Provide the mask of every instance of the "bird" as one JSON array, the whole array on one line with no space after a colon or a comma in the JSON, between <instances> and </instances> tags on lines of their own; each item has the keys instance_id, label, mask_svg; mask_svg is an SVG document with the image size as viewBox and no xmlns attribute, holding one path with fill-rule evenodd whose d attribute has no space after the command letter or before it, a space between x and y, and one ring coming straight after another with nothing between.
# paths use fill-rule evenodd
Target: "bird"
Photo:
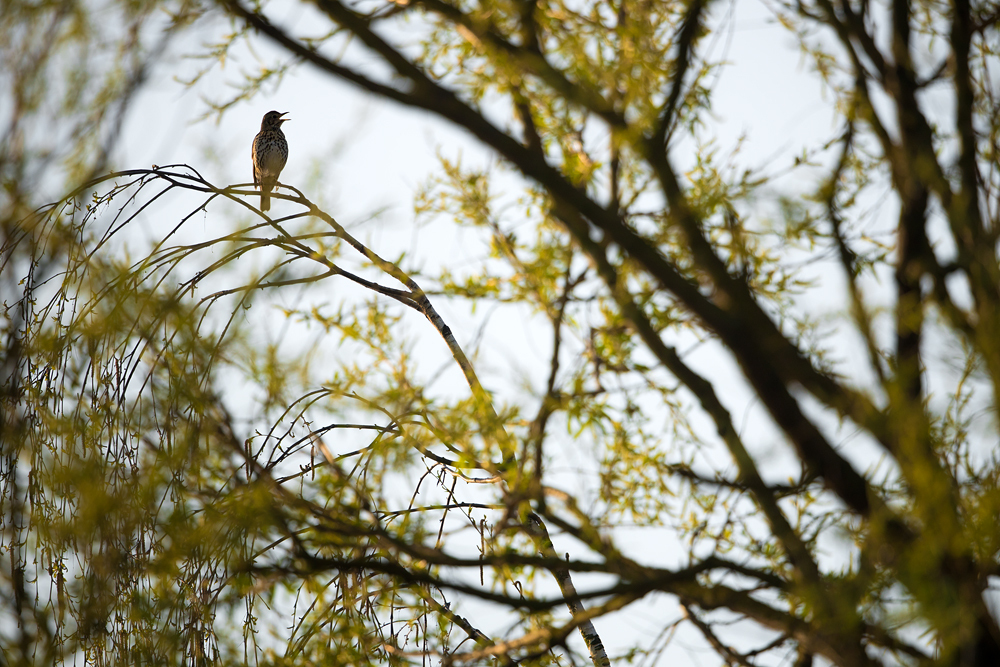
<instances>
[{"instance_id":1,"label":"bird","mask_svg":"<svg viewBox=\"0 0 1000 667\"><path fill-rule=\"evenodd\" d=\"M289 112L279 112L271 110L263 116L260 132L255 136L252 146L253 177L254 185L259 186L261 191L260 211L268 211L270 207L270 193L277 184L279 175L286 163L288 152L288 144L280 126L290 118L281 118Z\"/></svg>"}]
</instances>

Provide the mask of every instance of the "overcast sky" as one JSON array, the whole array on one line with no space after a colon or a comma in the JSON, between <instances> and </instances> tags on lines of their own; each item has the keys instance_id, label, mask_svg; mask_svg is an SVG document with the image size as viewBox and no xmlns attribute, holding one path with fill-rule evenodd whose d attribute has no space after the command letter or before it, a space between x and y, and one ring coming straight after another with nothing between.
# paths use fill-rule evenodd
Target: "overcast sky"
<instances>
[{"instance_id":1,"label":"overcast sky","mask_svg":"<svg viewBox=\"0 0 1000 667\"><path fill-rule=\"evenodd\" d=\"M291 121L284 126L291 153L280 181L296 185L383 256L393 256L404 249L409 250L408 267L433 265L443 260L474 265L485 255L482 245L462 233L443 239L436 231L415 227L412 203L415 192L437 168L438 154L486 163L493 159L466 134L428 115L368 95L305 66L286 78L278 88L232 109L219 124L214 118L196 120L208 111L202 97L222 101L232 92L222 84L239 80L240 69L254 66L251 59L227 63L227 69L210 77L208 84L188 90L172 78L199 65L178 57L190 43L175 46L175 58L158 69L130 118L117 159L119 168L142 168L152 164L189 163L218 186L251 180L250 146L266 110L288 111ZM725 18L727 29L711 38L713 53L731 61L716 85L705 137L715 136L723 153L734 148L739 137L746 137L740 159L746 166L764 165L773 173L789 165L805 146L815 146L834 134L830 105L793 38L758 0L744 0L734 5L716 5L715 21L724 20L723 10L736 13ZM661 595L636 605L612 618L599 619L596 625L612 655L632 644L637 632L649 639L680 612ZM530 328L510 324L489 329L486 348L517 358L534 355L542 362L535 367L546 370L545 350L533 349ZM658 664L691 665L718 664L718 660L694 634L684 634L671 645ZM646 554L647 560L665 563L675 559L662 549L668 538L623 531L619 538ZM734 418L746 425L747 413L754 410L749 394L728 393ZM460 342L467 345L477 332L455 329ZM438 304L446 318L462 317L447 304ZM279 3L267 5L272 16L282 16ZM682 165L685 156L673 155Z\"/></svg>"}]
</instances>

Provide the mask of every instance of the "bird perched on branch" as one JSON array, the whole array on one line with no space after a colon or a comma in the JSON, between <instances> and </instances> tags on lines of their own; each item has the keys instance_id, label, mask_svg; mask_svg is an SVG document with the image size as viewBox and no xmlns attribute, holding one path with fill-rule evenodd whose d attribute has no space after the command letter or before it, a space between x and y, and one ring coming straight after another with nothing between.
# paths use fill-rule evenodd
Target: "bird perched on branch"
<instances>
[{"instance_id":1,"label":"bird perched on branch","mask_svg":"<svg viewBox=\"0 0 1000 667\"><path fill-rule=\"evenodd\" d=\"M288 154L288 147L286 139L281 129L281 124L291 119L281 118L289 112L268 111L263 118L260 131L253 140L252 149L253 174L254 184L260 187L261 192L260 211L268 211L270 207L270 193L278 182L278 177L286 162Z\"/></svg>"}]
</instances>

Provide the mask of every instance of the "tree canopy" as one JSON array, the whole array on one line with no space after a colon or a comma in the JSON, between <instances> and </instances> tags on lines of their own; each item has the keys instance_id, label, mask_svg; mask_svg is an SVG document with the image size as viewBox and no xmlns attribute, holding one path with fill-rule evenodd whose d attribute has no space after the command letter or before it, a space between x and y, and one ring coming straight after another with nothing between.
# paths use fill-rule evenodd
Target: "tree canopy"
<instances>
[{"instance_id":1,"label":"tree canopy","mask_svg":"<svg viewBox=\"0 0 1000 667\"><path fill-rule=\"evenodd\" d=\"M700 0L323 0L301 5L251 2L13 2L1 12L2 89L0 396L0 648L8 665L413 664L655 664L688 632L728 665L1000 665L1000 629L989 602L1000 549L997 438L1000 433L1000 109L996 87L999 7L995 1L807 0L766 2L823 85L835 126L784 167L794 184L766 164L749 168L706 136L716 80L729 64L712 41L725 36L735 3ZM303 183L283 182L262 214L252 183L214 183L197 164L117 165L110 162L121 124L166 52L198 56L194 89L239 51L265 47L280 56L206 111L224 116L298 69L317 79L316 100L333 80L447 120L496 158L485 165L448 156L414 197L414 222L464 235L473 250L465 257L420 258L346 223ZM489 344L520 325L545 367ZM649 626L618 637L623 614L654 604Z\"/></svg>"}]
</instances>

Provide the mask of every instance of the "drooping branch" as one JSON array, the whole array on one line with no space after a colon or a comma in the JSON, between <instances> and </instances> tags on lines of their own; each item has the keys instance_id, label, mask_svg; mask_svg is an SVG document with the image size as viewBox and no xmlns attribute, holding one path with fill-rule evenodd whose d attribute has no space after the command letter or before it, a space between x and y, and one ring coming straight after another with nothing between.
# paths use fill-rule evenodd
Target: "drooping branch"
<instances>
[{"instance_id":1,"label":"drooping branch","mask_svg":"<svg viewBox=\"0 0 1000 667\"><path fill-rule=\"evenodd\" d=\"M482 421L483 432L495 434L506 458L499 467L487 461L481 467L503 473L516 467L513 445L467 357L452 333L415 280L395 264L384 259L352 235L331 216L311 202L298 190L282 185L294 193L273 195L304 207L306 215L316 217L331 227L333 236L344 241L381 271L403 284L408 290L395 290L351 274L309 247L308 242L321 236L310 234L297 236L288 232L283 223L266 218L260 226L273 228L279 235L277 240L248 238L242 231L221 240L248 242L250 248L268 246L278 247L295 258L317 262L326 269L319 276L267 282L264 278L244 287L214 293L205 299L214 300L226 294L316 280L326 276L341 276L424 314L446 342L479 403L477 413ZM319 508L304 506L301 500L284 490L283 483L272 481L269 466L265 467L236 440L232 427L219 429L235 453L245 458L249 477L272 484L285 507L302 509L318 517L340 536L372 537L391 550L413 559L448 567L481 567L513 564L512 556L506 555L472 561L451 557L438 550L407 542L380 528L353 526ZM512 605L512 598L435 577L423 570L416 572L402 565L374 560L342 561L312 555L299 530L282 519L288 543L293 545L292 562L263 568L247 563L247 571L263 577L269 572L297 573L302 577L315 570L363 570L439 587ZM171 187L205 193L209 198L222 197L242 204L241 198L254 192L215 186L194 171L155 168L111 174L103 180L138 176L140 185L161 179L169 183ZM560 572L559 585L569 592L562 601L543 601L539 610L562 602L579 611L579 604L569 571L554 554L543 551L540 557L529 557L522 565L547 563L547 569ZM336 460L315 431L309 437L330 466L338 470ZM589 644L600 645L600 639L589 620L579 619ZM187 248L188 252L218 243L218 239ZM211 267L199 273L197 281L201 281L215 269ZM229 255L214 264L217 269L237 255ZM448 465L453 464L421 449L423 454ZM368 510L373 516L387 518L395 515ZM398 430L400 420L392 418L392 428ZM219 404L215 412L225 416L225 409ZM494 481L507 483L501 474ZM304 216L297 214L282 219L287 220ZM567 296L573 285L566 284Z\"/></svg>"}]
</instances>

